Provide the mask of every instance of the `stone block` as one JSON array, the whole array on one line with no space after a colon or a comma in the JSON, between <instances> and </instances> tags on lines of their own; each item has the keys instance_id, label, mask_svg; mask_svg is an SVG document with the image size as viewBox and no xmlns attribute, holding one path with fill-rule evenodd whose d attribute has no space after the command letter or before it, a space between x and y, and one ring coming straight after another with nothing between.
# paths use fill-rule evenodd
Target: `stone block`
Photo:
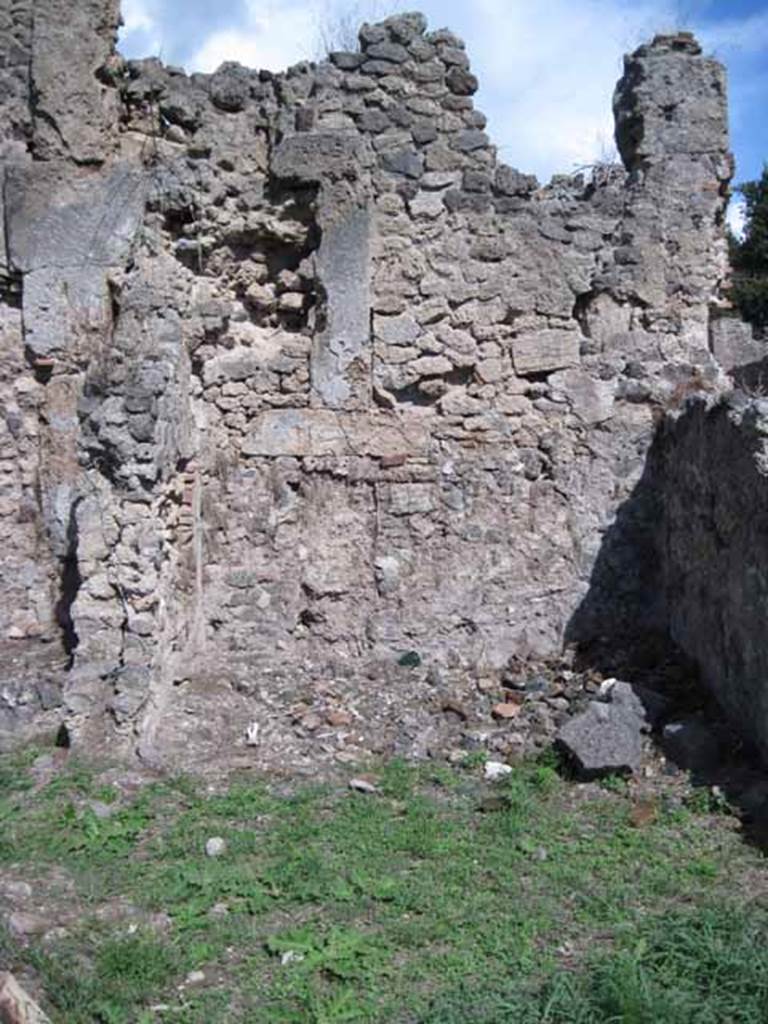
<instances>
[{"instance_id":1,"label":"stone block","mask_svg":"<svg viewBox=\"0 0 768 1024\"><path fill-rule=\"evenodd\" d=\"M640 767L642 756L642 720L635 714L633 709L620 704L611 704L592 702L584 712L569 720L557 734L558 745L565 750L574 763L580 777L589 779L612 773L635 773Z\"/></svg>"},{"instance_id":2,"label":"stone block","mask_svg":"<svg viewBox=\"0 0 768 1024\"><path fill-rule=\"evenodd\" d=\"M432 485L415 483L384 485L382 489L383 505L392 516L401 516L419 514L428 514L436 508L436 496Z\"/></svg>"},{"instance_id":3,"label":"stone block","mask_svg":"<svg viewBox=\"0 0 768 1024\"><path fill-rule=\"evenodd\" d=\"M81 165L95 165L104 160L109 150L109 136L115 129L120 112L119 91L115 88L105 88L96 72L108 65L113 52L120 16L120 0L46 0L35 4L35 19L29 78L34 97L32 106L35 156L44 161L63 156Z\"/></svg>"},{"instance_id":4,"label":"stone block","mask_svg":"<svg viewBox=\"0 0 768 1024\"><path fill-rule=\"evenodd\" d=\"M396 316L375 316L374 321L374 336L388 345L401 345L408 346L413 344L421 334L421 329L415 318L408 313Z\"/></svg>"},{"instance_id":5,"label":"stone block","mask_svg":"<svg viewBox=\"0 0 768 1024\"><path fill-rule=\"evenodd\" d=\"M443 63L450 67L469 68L469 59L463 47L447 44L438 44L438 54Z\"/></svg>"},{"instance_id":6,"label":"stone block","mask_svg":"<svg viewBox=\"0 0 768 1024\"><path fill-rule=\"evenodd\" d=\"M458 134L453 141L453 146L461 152L468 153L490 146L490 139L486 133L478 129L466 129Z\"/></svg>"},{"instance_id":7,"label":"stone block","mask_svg":"<svg viewBox=\"0 0 768 1024\"><path fill-rule=\"evenodd\" d=\"M420 145L424 145L434 142L438 137L438 131L436 125L430 121L424 120L415 124L412 128L412 136L415 142Z\"/></svg>"},{"instance_id":8,"label":"stone block","mask_svg":"<svg viewBox=\"0 0 768 1024\"><path fill-rule=\"evenodd\" d=\"M414 198L409 201L408 205L411 215L418 220L435 220L444 214L446 209L440 192L432 191L420 191Z\"/></svg>"},{"instance_id":9,"label":"stone block","mask_svg":"<svg viewBox=\"0 0 768 1024\"><path fill-rule=\"evenodd\" d=\"M224 111L232 113L243 110L246 106L250 97L250 85L254 73L236 62L225 62L210 79L210 93L211 99L215 106Z\"/></svg>"},{"instance_id":10,"label":"stone block","mask_svg":"<svg viewBox=\"0 0 768 1024\"><path fill-rule=\"evenodd\" d=\"M147 180L142 170L123 164L116 165L109 171L84 171L76 174L66 173L65 165L54 163L10 168L6 177L5 205L10 260L15 269L24 272L48 268L81 270L86 267L109 267L122 265L128 258L143 217Z\"/></svg>"},{"instance_id":11,"label":"stone block","mask_svg":"<svg viewBox=\"0 0 768 1024\"><path fill-rule=\"evenodd\" d=\"M710 320L710 334L712 353L722 368L728 372L747 365L761 362L768 357L768 344L756 340L752 326L736 317L717 317ZM768 372L766 372L766 382L768 385Z\"/></svg>"},{"instance_id":12,"label":"stone block","mask_svg":"<svg viewBox=\"0 0 768 1024\"><path fill-rule=\"evenodd\" d=\"M374 59L368 60L360 67L363 74L374 76L383 76L392 74L399 70L399 66L386 60L379 60Z\"/></svg>"},{"instance_id":13,"label":"stone block","mask_svg":"<svg viewBox=\"0 0 768 1024\"><path fill-rule=\"evenodd\" d=\"M107 331L111 322L110 298L105 274L100 268L87 266L62 268L53 266L33 270L25 275L23 301L25 328L25 344L36 357L45 358L60 356L75 346L86 332L103 333Z\"/></svg>"},{"instance_id":14,"label":"stone block","mask_svg":"<svg viewBox=\"0 0 768 1024\"><path fill-rule=\"evenodd\" d=\"M409 368L411 369L421 377L426 376L438 376L447 374L453 370L453 364L444 356L436 355L434 356L424 356L414 361Z\"/></svg>"},{"instance_id":15,"label":"stone block","mask_svg":"<svg viewBox=\"0 0 768 1024\"><path fill-rule=\"evenodd\" d=\"M602 380L594 377L579 369L570 369L555 373L549 379L550 387L564 396L570 404L573 411L583 422L590 424L597 424L610 419L614 412L615 382Z\"/></svg>"},{"instance_id":16,"label":"stone block","mask_svg":"<svg viewBox=\"0 0 768 1024\"><path fill-rule=\"evenodd\" d=\"M401 455L426 455L429 444L429 433L426 424L421 420L407 421L386 413L336 413L329 410L311 409L307 410L267 410L256 417L255 426L243 441L242 453L249 457L314 456L360 456L389 457Z\"/></svg>"},{"instance_id":17,"label":"stone block","mask_svg":"<svg viewBox=\"0 0 768 1024\"><path fill-rule=\"evenodd\" d=\"M5 1024L51 1024L50 1019L21 986L12 974L3 971L0 975L0 1020ZM40 932L46 931L51 923L47 918L41 918L42 925ZM22 932L23 938L28 938L32 932L28 931ZM17 914L10 917L26 917L31 919L31 915L23 915Z\"/></svg>"},{"instance_id":18,"label":"stone block","mask_svg":"<svg viewBox=\"0 0 768 1024\"><path fill-rule=\"evenodd\" d=\"M576 331L554 330L544 330L519 336L512 340L512 349L515 371L520 376L530 376L576 366L579 361L581 336Z\"/></svg>"},{"instance_id":19,"label":"stone block","mask_svg":"<svg viewBox=\"0 0 768 1024\"><path fill-rule=\"evenodd\" d=\"M537 179L531 175L523 174L517 170L503 164L497 167L494 184L495 189L499 194L512 197L517 196L528 196L539 187Z\"/></svg>"},{"instance_id":20,"label":"stone block","mask_svg":"<svg viewBox=\"0 0 768 1024\"><path fill-rule=\"evenodd\" d=\"M461 96L470 96L477 92L479 85L477 77L466 69L458 66L452 66L446 76L446 83L453 94Z\"/></svg>"},{"instance_id":21,"label":"stone block","mask_svg":"<svg viewBox=\"0 0 768 1024\"><path fill-rule=\"evenodd\" d=\"M411 150L403 149L385 153L382 157L382 165L389 171L394 174L402 175L408 178L417 179L421 176L423 169L423 159L421 155Z\"/></svg>"},{"instance_id":22,"label":"stone block","mask_svg":"<svg viewBox=\"0 0 768 1024\"><path fill-rule=\"evenodd\" d=\"M366 52L368 57L377 60L381 60L397 64L401 64L405 62L409 59L409 54L406 48L400 44L386 40L384 41L375 43L369 46Z\"/></svg>"},{"instance_id":23,"label":"stone block","mask_svg":"<svg viewBox=\"0 0 768 1024\"><path fill-rule=\"evenodd\" d=\"M385 112L374 108L365 110L358 120L358 124L362 130L375 134L381 133L391 127L391 123L390 119Z\"/></svg>"},{"instance_id":24,"label":"stone block","mask_svg":"<svg viewBox=\"0 0 768 1024\"><path fill-rule=\"evenodd\" d=\"M361 145L359 138L348 133L300 133L286 137L274 150L271 162L271 171L279 179L308 183L318 183L329 177L338 178L349 176L360 163Z\"/></svg>"},{"instance_id":25,"label":"stone block","mask_svg":"<svg viewBox=\"0 0 768 1024\"><path fill-rule=\"evenodd\" d=\"M329 54L329 58L334 65L344 71L351 71L355 70L361 66L365 59L365 55L359 52L343 51L334 51Z\"/></svg>"}]
</instances>

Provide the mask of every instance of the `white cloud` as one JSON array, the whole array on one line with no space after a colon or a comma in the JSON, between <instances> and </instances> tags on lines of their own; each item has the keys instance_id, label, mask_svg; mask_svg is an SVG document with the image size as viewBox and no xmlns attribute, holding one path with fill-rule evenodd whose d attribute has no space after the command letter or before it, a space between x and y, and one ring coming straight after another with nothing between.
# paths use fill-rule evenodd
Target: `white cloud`
<instances>
[{"instance_id":1,"label":"white cloud","mask_svg":"<svg viewBox=\"0 0 768 1024\"><path fill-rule=\"evenodd\" d=\"M122 5L122 12L126 32L134 32L138 31L151 32L155 29L156 25L154 18L152 17L144 0L123 0Z\"/></svg>"},{"instance_id":2,"label":"white cloud","mask_svg":"<svg viewBox=\"0 0 768 1024\"><path fill-rule=\"evenodd\" d=\"M159 22L152 9L152 0L122 0L121 7L124 25L120 37L120 45L122 50L131 51L136 44L142 49L142 55L158 55L162 49L162 42Z\"/></svg>"},{"instance_id":3,"label":"white cloud","mask_svg":"<svg viewBox=\"0 0 768 1024\"><path fill-rule=\"evenodd\" d=\"M727 212L727 219L730 229L737 238L743 237L746 220L746 207L743 199L734 196L730 201Z\"/></svg>"},{"instance_id":4,"label":"white cloud","mask_svg":"<svg viewBox=\"0 0 768 1024\"><path fill-rule=\"evenodd\" d=\"M248 0L245 25L213 32L188 61L189 70L210 72L226 61L237 61L249 67L279 71L311 55L314 26L314 8L311 4L278 2L271 0Z\"/></svg>"},{"instance_id":5,"label":"white cloud","mask_svg":"<svg viewBox=\"0 0 768 1024\"><path fill-rule=\"evenodd\" d=\"M491 135L498 144L503 160L546 179L553 172L568 172L601 158L612 149L613 127L611 100L615 84L621 73L621 55L655 33L675 24L674 5L666 0L646 0L630 7L616 0L583 0L577 5L568 0L551 0L544 9L525 0L471 0L471 26L467 34L468 48L481 83L479 102L489 117Z\"/></svg>"}]
</instances>

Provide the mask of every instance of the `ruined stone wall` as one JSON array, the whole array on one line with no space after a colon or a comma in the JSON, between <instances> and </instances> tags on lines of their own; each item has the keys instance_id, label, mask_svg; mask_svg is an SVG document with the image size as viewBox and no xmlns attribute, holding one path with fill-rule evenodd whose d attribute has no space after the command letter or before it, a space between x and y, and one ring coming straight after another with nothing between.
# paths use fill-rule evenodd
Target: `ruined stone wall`
<instances>
[{"instance_id":1,"label":"ruined stone wall","mask_svg":"<svg viewBox=\"0 0 768 1024\"><path fill-rule=\"evenodd\" d=\"M724 72L689 36L660 37L631 56L614 97L624 167L555 178L548 186L499 162L471 97L477 88L462 42L445 30L429 33L420 15L405 15L362 29L360 50L276 75L225 64L216 74L188 76L155 60L123 63L112 50L117 12L95 3L75 4L82 50L67 54L66 89L54 85L63 4L37 0L23 65L35 83L3 171L8 265L3 339L9 557L3 561L4 636L30 658L63 642L60 710L75 740L111 736L155 762L211 757L242 744L246 725L294 700L304 684L343 679L357 690L397 690L399 660L420 661L411 681L448 671L466 678L500 670L511 656L551 653L627 622L662 625L665 612L648 570L648 551L625 545L594 574L605 531L641 477L659 412L681 387L717 386L721 372L710 351L711 317L726 272L722 226L729 176ZM654 495L635 507L633 529L652 535ZM280 724L269 742L280 750Z\"/></svg>"}]
</instances>

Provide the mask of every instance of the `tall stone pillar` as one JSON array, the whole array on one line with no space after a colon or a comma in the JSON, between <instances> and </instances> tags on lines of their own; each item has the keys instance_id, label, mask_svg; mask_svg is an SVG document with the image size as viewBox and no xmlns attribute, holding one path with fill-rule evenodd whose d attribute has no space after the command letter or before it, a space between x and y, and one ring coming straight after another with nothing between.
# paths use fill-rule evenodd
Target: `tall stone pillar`
<instances>
[{"instance_id":1,"label":"tall stone pillar","mask_svg":"<svg viewBox=\"0 0 768 1024\"><path fill-rule=\"evenodd\" d=\"M625 166L631 175L627 206L613 272L630 299L644 307L649 328L665 329L664 320L675 331L686 321L684 344L695 352L708 347L709 305L718 301L727 266L724 219L733 167L728 138L726 77L723 65L702 55L700 44L689 34L660 35L625 58L625 69L614 96L617 144Z\"/></svg>"}]
</instances>

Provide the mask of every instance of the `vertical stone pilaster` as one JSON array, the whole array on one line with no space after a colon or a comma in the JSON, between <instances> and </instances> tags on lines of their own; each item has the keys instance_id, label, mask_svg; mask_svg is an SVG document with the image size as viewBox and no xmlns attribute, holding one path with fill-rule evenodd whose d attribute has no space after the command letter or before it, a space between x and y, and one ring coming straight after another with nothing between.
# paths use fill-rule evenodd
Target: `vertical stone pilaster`
<instances>
[{"instance_id":1,"label":"vertical stone pilaster","mask_svg":"<svg viewBox=\"0 0 768 1024\"><path fill-rule=\"evenodd\" d=\"M335 409L367 408L370 403L371 383L370 315L370 287L369 280L371 216L368 207L352 206L321 211L322 241L317 254L318 274L326 296L323 329L318 332L313 341L310 372L314 398L322 406Z\"/></svg>"},{"instance_id":2,"label":"vertical stone pilaster","mask_svg":"<svg viewBox=\"0 0 768 1024\"><path fill-rule=\"evenodd\" d=\"M310 369L313 405L338 410L365 409L371 402L371 352L370 348L371 266L370 242L372 217L362 170L362 148L357 138L342 133L302 133L287 137L276 150L272 162L272 173L284 181L318 185L317 219L321 240L316 259L318 282L322 297L312 349Z\"/></svg>"},{"instance_id":3,"label":"vertical stone pilaster","mask_svg":"<svg viewBox=\"0 0 768 1024\"><path fill-rule=\"evenodd\" d=\"M727 269L724 218L733 166L728 137L726 72L720 63L703 55L699 44L688 32L670 36L660 35L625 58L625 69L614 96L617 144L631 179L617 262L617 278L623 281L627 291L648 308L652 317L691 318L699 324L698 332L689 332L692 347L707 347L708 306L717 299Z\"/></svg>"},{"instance_id":4,"label":"vertical stone pilaster","mask_svg":"<svg viewBox=\"0 0 768 1024\"><path fill-rule=\"evenodd\" d=\"M35 0L32 32L31 91L33 152L37 159L68 158L79 164L102 163L105 157L118 111L117 92L99 79L98 73L108 62L114 51L120 14L120 0Z\"/></svg>"}]
</instances>

